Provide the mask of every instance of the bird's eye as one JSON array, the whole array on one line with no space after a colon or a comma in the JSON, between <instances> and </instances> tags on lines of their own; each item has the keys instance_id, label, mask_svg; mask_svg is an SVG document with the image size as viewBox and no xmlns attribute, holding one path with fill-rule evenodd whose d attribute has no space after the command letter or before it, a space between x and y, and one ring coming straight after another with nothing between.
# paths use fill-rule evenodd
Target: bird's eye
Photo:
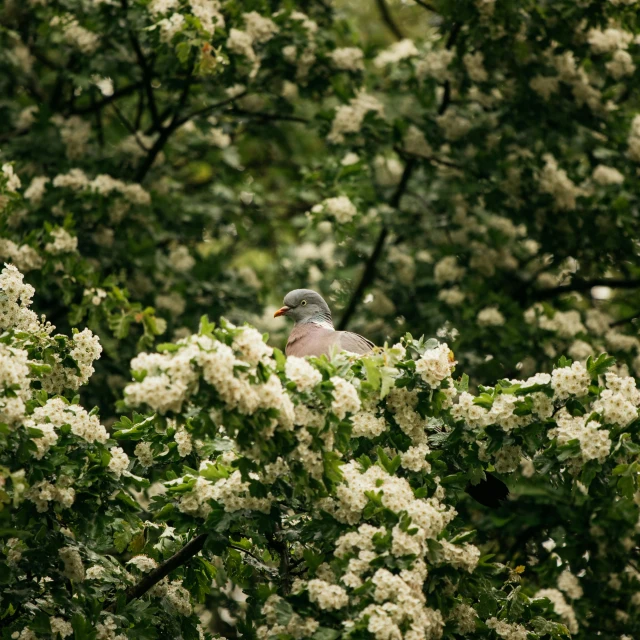
<instances>
[{"instance_id":1,"label":"bird's eye","mask_svg":"<svg viewBox=\"0 0 640 640\"><path fill-rule=\"evenodd\" d=\"M307 302L306 300L302 300L300 304L302 305L300 306L306 306Z\"/></svg>"}]
</instances>

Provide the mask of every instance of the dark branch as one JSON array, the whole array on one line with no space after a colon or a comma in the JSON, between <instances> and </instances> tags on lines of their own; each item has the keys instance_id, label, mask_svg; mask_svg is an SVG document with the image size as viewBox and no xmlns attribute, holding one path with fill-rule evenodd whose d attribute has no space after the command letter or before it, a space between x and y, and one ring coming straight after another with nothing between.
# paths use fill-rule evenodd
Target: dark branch
<instances>
[{"instance_id":1,"label":"dark branch","mask_svg":"<svg viewBox=\"0 0 640 640\"><path fill-rule=\"evenodd\" d=\"M242 552L247 555L251 557L255 560L260 563L263 563L263 561L250 551L238 545L231 543L229 543L229 547L238 551Z\"/></svg>"},{"instance_id":2,"label":"dark branch","mask_svg":"<svg viewBox=\"0 0 640 640\"><path fill-rule=\"evenodd\" d=\"M100 147L104 147L105 142L104 131L102 120L102 111L96 108L95 113L96 126L98 135L98 140ZM92 107L95 104L95 97L96 89L92 87L90 98Z\"/></svg>"},{"instance_id":3,"label":"dark branch","mask_svg":"<svg viewBox=\"0 0 640 640\"><path fill-rule=\"evenodd\" d=\"M537 300L541 300L555 297L565 293L576 292L582 292L587 291L596 286L605 286L613 288L626 288L631 289L636 288L640 288L640 280L611 279L601 278L603 279L583 280L575 280L569 284L555 287L534 292L533 297Z\"/></svg>"},{"instance_id":4,"label":"dark branch","mask_svg":"<svg viewBox=\"0 0 640 640\"><path fill-rule=\"evenodd\" d=\"M444 91L442 101L438 109L438 115L444 114L451 101L451 85L449 80L445 80L443 87ZM458 22L453 24L452 28L449 34L449 36L445 45L446 49L451 49L455 44L461 29L462 24Z\"/></svg>"},{"instance_id":5,"label":"dark branch","mask_svg":"<svg viewBox=\"0 0 640 640\"><path fill-rule=\"evenodd\" d=\"M305 118L297 116L280 114L274 114L262 112L256 112L233 108L232 113L249 117L260 118L265 121L288 121L304 123L309 123L310 121Z\"/></svg>"},{"instance_id":6,"label":"dark branch","mask_svg":"<svg viewBox=\"0 0 640 640\"><path fill-rule=\"evenodd\" d=\"M457 22L453 24L453 25L446 43L445 45L446 49L451 49L455 44L458 36L462 27L462 23Z\"/></svg>"},{"instance_id":7,"label":"dark branch","mask_svg":"<svg viewBox=\"0 0 640 640\"><path fill-rule=\"evenodd\" d=\"M423 0L415 0L416 4L420 5L421 6L425 9L432 12L437 13L436 8L431 5Z\"/></svg>"},{"instance_id":8,"label":"dark branch","mask_svg":"<svg viewBox=\"0 0 640 640\"><path fill-rule=\"evenodd\" d=\"M138 144L145 152L150 151L142 143L138 138L136 129L129 121L115 103L112 106L118 118L129 132L135 137Z\"/></svg>"},{"instance_id":9,"label":"dark branch","mask_svg":"<svg viewBox=\"0 0 640 640\"><path fill-rule=\"evenodd\" d=\"M130 588L127 592L127 603L142 596L171 572L183 565L203 549L208 533L203 533L194 538L175 554L148 574L137 584Z\"/></svg>"},{"instance_id":10,"label":"dark branch","mask_svg":"<svg viewBox=\"0 0 640 640\"><path fill-rule=\"evenodd\" d=\"M609 324L610 327L615 327L623 325L633 321L634 320L640 318L640 312L637 312L631 316L617 320Z\"/></svg>"},{"instance_id":11,"label":"dark branch","mask_svg":"<svg viewBox=\"0 0 640 640\"><path fill-rule=\"evenodd\" d=\"M106 97L102 100L93 102L85 107L78 107L70 111L70 114L81 115L91 113L100 110L115 100L130 94L142 87L142 82L136 82L138 83L133 83L113 92L110 96Z\"/></svg>"},{"instance_id":12,"label":"dark branch","mask_svg":"<svg viewBox=\"0 0 640 640\"><path fill-rule=\"evenodd\" d=\"M160 134L152 147L149 151L143 163L136 174L136 181L141 182L154 164L156 158L165 145L172 133L181 126L183 122L180 118L180 114L185 105L188 98L191 86L192 77L189 75L186 79L171 121L166 127L160 129Z\"/></svg>"},{"instance_id":13,"label":"dark branch","mask_svg":"<svg viewBox=\"0 0 640 640\"><path fill-rule=\"evenodd\" d=\"M129 34L129 39L135 53L137 61L142 71L142 81L147 96L147 100L152 117L153 125L155 129L161 128L161 120L159 119L157 106L155 101L155 97L152 85L152 70L150 65L142 50L141 46L134 32L130 29ZM121 6L125 13L128 13L128 0L121 0Z\"/></svg>"},{"instance_id":14,"label":"dark branch","mask_svg":"<svg viewBox=\"0 0 640 640\"><path fill-rule=\"evenodd\" d=\"M338 325L338 330L345 330L351 318L363 297L366 290L375 278L376 273L377 263L382 253L389 231L388 226L383 226L377 239L374 248L367 261L361 278L342 316ZM406 190L409 181L416 166L416 160L412 158L407 161L400 181L389 202L390 206L397 208Z\"/></svg>"},{"instance_id":15,"label":"dark branch","mask_svg":"<svg viewBox=\"0 0 640 640\"><path fill-rule=\"evenodd\" d=\"M247 92L244 92L236 96L223 100L219 102L200 109L195 111L180 119L179 124L181 125L194 118L200 116L207 114L216 109L226 105L233 102L239 98L244 96Z\"/></svg>"},{"instance_id":16,"label":"dark branch","mask_svg":"<svg viewBox=\"0 0 640 640\"><path fill-rule=\"evenodd\" d=\"M402 32L394 20L390 12L385 0L376 0L381 16L384 22L390 30L398 40L402 40L404 36Z\"/></svg>"}]
</instances>

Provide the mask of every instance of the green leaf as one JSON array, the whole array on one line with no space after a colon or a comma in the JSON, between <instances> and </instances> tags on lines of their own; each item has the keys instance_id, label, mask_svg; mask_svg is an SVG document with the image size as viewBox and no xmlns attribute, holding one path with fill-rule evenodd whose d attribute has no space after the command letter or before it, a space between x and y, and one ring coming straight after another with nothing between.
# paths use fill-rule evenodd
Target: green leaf
<instances>
[{"instance_id":1,"label":"green leaf","mask_svg":"<svg viewBox=\"0 0 640 640\"><path fill-rule=\"evenodd\" d=\"M291 604L287 600L280 598L282 599L277 600L274 606L277 622L285 627L289 622L293 615L293 610Z\"/></svg>"},{"instance_id":2,"label":"green leaf","mask_svg":"<svg viewBox=\"0 0 640 640\"><path fill-rule=\"evenodd\" d=\"M156 348L158 352L164 352L173 353L179 351L182 346L175 343L162 343L158 344Z\"/></svg>"},{"instance_id":3,"label":"green leaf","mask_svg":"<svg viewBox=\"0 0 640 640\"><path fill-rule=\"evenodd\" d=\"M319 627L316 631L313 636L312 635L313 640L337 640L335 639L341 636L341 632L337 630L325 627Z\"/></svg>"},{"instance_id":4,"label":"green leaf","mask_svg":"<svg viewBox=\"0 0 640 640\"><path fill-rule=\"evenodd\" d=\"M91 640L94 638L93 625L86 620L83 615L79 613L75 613L71 619L71 623L74 633L74 640Z\"/></svg>"},{"instance_id":5,"label":"green leaf","mask_svg":"<svg viewBox=\"0 0 640 640\"><path fill-rule=\"evenodd\" d=\"M361 359L365 368L368 382L369 382L374 390L378 390L380 387L382 378L376 362L370 357L365 357Z\"/></svg>"},{"instance_id":6,"label":"green leaf","mask_svg":"<svg viewBox=\"0 0 640 640\"><path fill-rule=\"evenodd\" d=\"M587 361L586 366L588 371L592 378L594 378L604 374L609 368L615 364L616 358L609 356L605 353L601 353L595 360L590 355Z\"/></svg>"}]
</instances>

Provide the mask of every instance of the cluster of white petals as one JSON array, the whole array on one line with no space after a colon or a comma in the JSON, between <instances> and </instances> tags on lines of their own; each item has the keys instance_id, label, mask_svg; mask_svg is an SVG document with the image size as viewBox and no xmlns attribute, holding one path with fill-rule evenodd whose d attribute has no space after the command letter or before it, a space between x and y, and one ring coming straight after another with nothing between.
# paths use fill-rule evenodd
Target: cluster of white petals
<instances>
[{"instance_id":1,"label":"cluster of white petals","mask_svg":"<svg viewBox=\"0 0 640 640\"><path fill-rule=\"evenodd\" d=\"M576 209L576 199L582 194L582 190L568 177L567 172L559 167L555 158L550 154L545 154L543 157L545 164L541 171L538 179L540 190L552 196L554 203L556 209L570 211Z\"/></svg>"},{"instance_id":2,"label":"cluster of white petals","mask_svg":"<svg viewBox=\"0 0 640 640\"><path fill-rule=\"evenodd\" d=\"M330 132L326 139L333 143L342 143L346 140L344 135L358 133L361 129L364 119L368 113L375 113L380 117L384 117L384 105L376 98L361 90L347 105L342 105L337 108Z\"/></svg>"},{"instance_id":3,"label":"cluster of white petals","mask_svg":"<svg viewBox=\"0 0 640 640\"><path fill-rule=\"evenodd\" d=\"M357 210L355 206L347 196L338 196L326 199L321 203L312 208L312 213L319 213L323 212L334 217L337 222L341 224L345 224L351 221L357 214Z\"/></svg>"},{"instance_id":4,"label":"cluster of white petals","mask_svg":"<svg viewBox=\"0 0 640 640\"><path fill-rule=\"evenodd\" d=\"M322 374L305 359L294 356L289 356L285 364L285 374L288 379L294 382L298 391L303 392L310 390L322 381Z\"/></svg>"},{"instance_id":5,"label":"cluster of white petals","mask_svg":"<svg viewBox=\"0 0 640 640\"><path fill-rule=\"evenodd\" d=\"M333 64L337 69L351 71L359 71L364 70L364 55L362 50L357 47L346 47L334 49L329 55Z\"/></svg>"},{"instance_id":6,"label":"cluster of white petals","mask_svg":"<svg viewBox=\"0 0 640 640\"><path fill-rule=\"evenodd\" d=\"M427 385L434 389L438 387L443 380L450 377L456 363L453 358L453 355L447 344L443 343L434 348L427 349L416 363L416 370Z\"/></svg>"}]
</instances>

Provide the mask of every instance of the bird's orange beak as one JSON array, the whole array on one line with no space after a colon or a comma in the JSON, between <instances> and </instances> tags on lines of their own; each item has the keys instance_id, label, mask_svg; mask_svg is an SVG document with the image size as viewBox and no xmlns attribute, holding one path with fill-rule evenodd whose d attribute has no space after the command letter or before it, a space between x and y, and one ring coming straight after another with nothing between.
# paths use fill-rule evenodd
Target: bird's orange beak
<instances>
[{"instance_id":1,"label":"bird's orange beak","mask_svg":"<svg viewBox=\"0 0 640 640\"><path fill-rule=\"evenodd\" d=\"M279 309L274 313L274 318L277 317L285 315L290 309L291 308L285 305Z\"/></svg>"}]
</instances>

